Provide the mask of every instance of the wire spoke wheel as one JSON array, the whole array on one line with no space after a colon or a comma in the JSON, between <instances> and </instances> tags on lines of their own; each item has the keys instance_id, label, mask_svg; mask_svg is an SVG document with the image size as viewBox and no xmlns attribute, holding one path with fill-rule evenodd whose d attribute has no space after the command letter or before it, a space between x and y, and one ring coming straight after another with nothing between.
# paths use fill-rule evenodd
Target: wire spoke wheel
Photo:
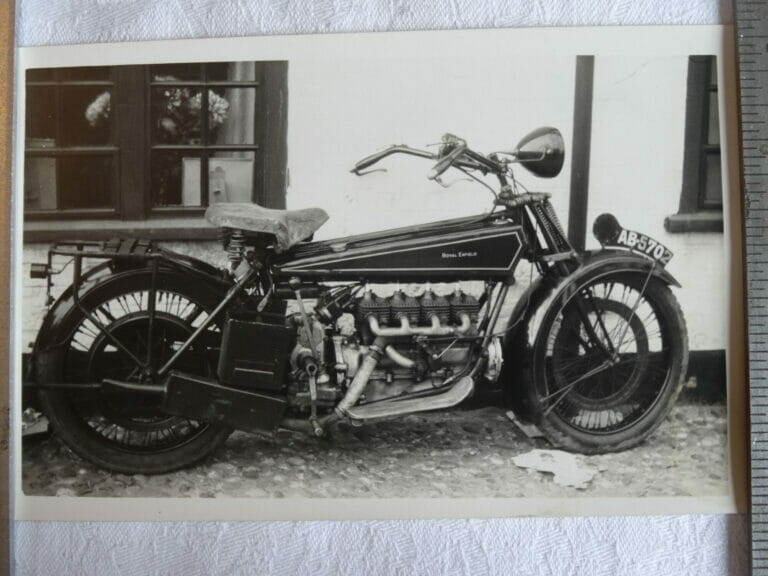
<instances>
[{"instance_id":1,"label":"wire spoke wheel","mask_svg":"<svg viewBox=\"0 0 768 576\"><path fill-rule=\"evenodd\" d=\"M60 329L59 345L41 356L39 371L45 381L70 383L101 383L105 378L141 386L161 383L156 373L182 346L189 337L208 317L219 300L210 290L194 286L177 274L163 270L153 284L150 273L136 273L117 280L111 279L88 292L82 299L88 314L74 306ZM126 472L158 473L186 466L206 455L227 438L229 431L221 426L181 417L164 414L161 410L161 398L155 394L140 394L102 389L83 391L44 390L40 393L44 409L64 440L75 452L103 467ZM215 377L221 336L220 327L214 322L175 362L172 369L207 377Z\"/></svg>"},{"instance_id":2,"label":"wire spoke wheel","mask_svg":"<svg viewBox=\"0 0 768 576\"><path fill-rule=\"evenodd\" d=\"M600 452L624 449L641 441L656 428L671 407L681 387L687 361L687 339L681 311L669 288L658 280L641 274L605 274L582 282L560 306L549 310L542 324L533 353L532 376L534 386L530 388L536 408L536 419L543 431L557 444L583 452Z\"/></svg>"},{"instance_id":3,"label":"wire spoke wheel","mask_svg":"<svg viewBox=\"0 0 768 576\"><path fill-rule=\"evenodd\" d=\"M91 395L75 405L81 416L93 430L107 441L129 449L152 452L174 447L192 438L205 428L203 423L183 418L164 415L159 411L156 400L149 398L116 397L100 393ZM146 309L133 311L128 307L126 315L116 317L107 327L117 340L138 359L151 358L150 372L155 372L180 346L192 333L193 327L175 312L156 311L153 320L151 354L148 340L150 315ZM65 377L67 381L100 382L106 378L140 384L148 381L142 368L124 351L116 347L102 332L92 339L88 350L79 350L83 343L88 341L81 326L76 335L79 339L71 341L67 355L85 356L85 371L75 360L66 364L69 370ZM175 367L186 372L209 376L211 372L206 356L197 353L198 346L192 346L182 356ZM156 305L164 300L178 300L188 306L193 305L182 296L158 291ZM130 294L131 300L138 303L146 302L148 291ZM108 301L102 306L112 308L115 301Z\"/></svg>"}]
</instances>

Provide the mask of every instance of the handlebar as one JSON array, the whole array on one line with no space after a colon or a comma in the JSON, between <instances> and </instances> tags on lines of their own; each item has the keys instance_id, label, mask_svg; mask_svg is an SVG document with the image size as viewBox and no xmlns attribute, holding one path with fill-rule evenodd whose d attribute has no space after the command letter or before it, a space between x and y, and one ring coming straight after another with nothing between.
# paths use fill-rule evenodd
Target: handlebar
<instances>
[{"instance_id":1,"label":"handlebar","mask_svg":"<svg viewBox=\"0 0 768 576\"><path fill-rule=\"evenodd\" d=\"M450 134L445 134L442 139L441 150L437 153L412 148L406 145L393 145L379 152L369 155L356 163L350 172L359 176L365 174L364 170L372 166L390 155L401 153L438 161L428 175L428 179L436 179L452 166L473 170L479 170L485 173L491 172L503 175L506 171L506 164L474 151L467 147L466 141Z\"/></svg>"},{"instance_id":2,"label":"handlebar","mask_svg":"<svg viewBox=\"0 0 768 576\"><path fill-rule=\"evenodd\" d=\"M372 154L362 159L352 168L351 172L357 175L362 175L361 171L373 165L386 157L396 153L402 153L416 156L424 158L433 159L437 158L436 154L426 151L420 150L403 145L393 145L377 153Z\"/></svg>"},{"instance_id":3,"label":"handlebar","mask_svg":"<svg viewBox=\"0 0 768 576\"><path fill-rule=\"evenodd\" d=\"M509 208L516 208L525 206L531 204L535 204L543 201L549 199L551 195L549 193L541 192L527 192L511 197L506 197L500 196L495 200L495 204L505 206Z\"/></svg>"}]
</instances>

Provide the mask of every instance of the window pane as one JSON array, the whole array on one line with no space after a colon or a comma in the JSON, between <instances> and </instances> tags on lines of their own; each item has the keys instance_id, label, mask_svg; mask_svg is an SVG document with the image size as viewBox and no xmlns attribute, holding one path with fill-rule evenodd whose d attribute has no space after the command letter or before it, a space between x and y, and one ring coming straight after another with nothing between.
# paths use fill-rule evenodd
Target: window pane
<instances>
[{"instance_id":1,"label":"window pane","mask_svg":"<svg viewBox=\"0 0 768 576\"><path fill-rule=\"evenodd\" d=\"M75 67L73 68L65 68L59 69L59 80L64 81L86 81L90 80L97 81L105 81L110 79L110 67Z\"/></svg>"},{"instance_id":2,"label":"window pane","mask_svg":"<svg viewBox=\"0 0 768 576\"><path fill-rule=\"evenodd\" d=\"M152 203L154 207L173 206L203 206L202 192L200 184L201 167L199 154L195 152L179 151L153 151L151 161L151 181Z\"/></svg>"},{"instance_id":3,"label":"window pane","mask_svg":"<svg viewBox=\"0 0 768 576\"><path fill-rule=\"evenodd\" d=\"M208 140L208 144L254 144L254 124L256 88L234 88L228 89L214 88L209 90Z\"/></svg>"},{"instance_id":4,"label":"window pane","mask_svg":"<svg viewBox=\"0 0 768 576\"><path fill-rule=\"evenodd\" d=\"M702 201L703 207L709 208L722 207L721 163L721 157L720 153L710 153L706 155L706 168L704 194Z\"/></svg>"},{"instance_id":5,"label":"window pane","mask_svg":"<svg viewBox=\"0 0 768 576\"><path fill-rule=\"evenodd\" d=\"M94 146L110 144L111 106L112 92L101 87L85 86L61 86L60 93L62 114L60 136L62 141L60 146Z\"/></svg>"},{"instance_id":6,"label":"window pane","mask_svg":"<svg viewBox=\"0 0 768 576\"><path fill-rule=\"evenodd\" d=\"M200 145L202 136L201 129L201 91L195 88L177 87L157 87L152 90L151 116L152 120L152 140L154 144Z\"/></svg>"},{"instance_id":7,"label":"window pane","mask_svg":"<svg viewBox=\"0 0 768 576\"><path fill-rule=\"evenodd\" d=\"M56 159L51 157L26 157L25 162L25 175L24 192L25 210L53 210L57 209L56 188Z\"/></svg>"},{"instance_id":8,"label":"window pane","mask_svg":"<svg viewBox=\"0 0 768 576\"><path fill-rule=\"evenodd\" d=\"M28 69L26 72L26 79L28 82L37 81L35 82L46 81L52 81L55 79L54 74L54 70L49 68L41 68L39 69Z\"/></svg>"},{"instance_id":9,"label":"window pane","mask_svg":"<svg viewBox=\"0 0 768 576\"><path fill-rule=\"evenodd\" d=\"M93 208L107 208L112 207L114 174L113 160L111 156L65 156L57 158L58 166L58 180L60 205L60 209Z\"/></svg>"},{"instance_id":10,"label":"window pane","mask_svg":"<svg viewBox=\"0 0 768 576\"><path fill-rule=\"evenodd\" d=\"M707 144L720 145L719 134L719 122L718 99L718 92L709 92L708 108L708 123Z\"/></svg>"},{"instance_id":11,"label":"window pane","mask_svg":"<svg viewBox=\"0 0 768 576\"><path fill-rule=\"evenodd\" d=\"M210 63L206 65L207 77L208 81L214 82L223 81L233 81L246 82L255 81L255 62L233 62L231 63Z\"/></svg>"},{"instance_id":12,"label":"window pane","mask_svg":"<svg viewBox=\"0 0 768 576\"><path fill-rule=\"evenodd\" d=\"M38 148L48 148L56 146L56 113L55 86L28 86L26 94L26 110L25 114L27 146Z\"/></svg>"},{"instance_id":13,"label":"window pane","mask_svg":"<svg viewBox=\"0 0 768 576\"><path fill-rule=\"evenodd\" d=\"M154 65L150 67L152 80L157 82L199 80L202 80L201 73L201 64L163 64L161 65Z\"/></svg>"},{"instance_id":14,"label":"window pane","mask_svg":"<svg viewBox=\"0 0 768 576\"><path fill-rule=\"evenodd\" d=\"M254 152L216 152L209 160L209 192L210 204L221 202L253 202L253 185L255 156Z\"/></svg>"}]
</instances>

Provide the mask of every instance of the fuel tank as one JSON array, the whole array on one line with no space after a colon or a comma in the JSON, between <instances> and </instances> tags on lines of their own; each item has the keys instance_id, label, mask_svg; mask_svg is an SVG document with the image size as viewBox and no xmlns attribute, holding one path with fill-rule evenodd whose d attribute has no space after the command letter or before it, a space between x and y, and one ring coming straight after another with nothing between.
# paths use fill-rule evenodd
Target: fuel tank
<instances>
[{"instance_id":1,"label":"fuel tank","mask_svg":"<svg viewBox=\"0 0 768 576\"><path fill-rule=\"evenodd\" d=\"M303 243L273 259L273 271L279 278L292 276L322 280L353 280L363 278L375 281L451 281L459 279L511 278L523 252L525 240L521 226L503 212L442 221L323 241Z\"/></svg>"}]
</instances>

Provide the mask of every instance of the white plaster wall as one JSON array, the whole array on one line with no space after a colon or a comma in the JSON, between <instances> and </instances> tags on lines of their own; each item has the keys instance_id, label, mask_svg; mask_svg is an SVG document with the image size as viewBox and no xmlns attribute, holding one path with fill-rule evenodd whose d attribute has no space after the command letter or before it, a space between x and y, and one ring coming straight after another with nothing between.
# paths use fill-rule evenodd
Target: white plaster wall
<instances>
[{"instance_id":1,"label":"white plaster wall","mask_svg":"<svg viewBox=\"0 0 768 576\"><path fill-rule=\"evenodd\" d=\"M345 61L325 59L320 53L316 59L289 63L289 108L288 139L290 182L287 200L289 207L322 206L332 217L317 236L323 238L480 213L491 209L491 193L474 183L460 182L447 189L426 179L432 162L398 154L379 164L389 170L358 177L348 172L357 160L392 144L405 143L418 148L437 142L445 131L464 137L472 148L485 152L513 148L526 132L545 124L558 127L568 142L571 138L575 62L572 57L533 58L515 53L488 54L487 60L426 59L416 55L407 59L356 58L352 52ZM569 160L560 176L550 181L524 177L524 182L535 184L535 189L553 191L557 208L566 218ZM463 175L455 171L444 174L446 183Z\"/></svg>"}]
</instances>

